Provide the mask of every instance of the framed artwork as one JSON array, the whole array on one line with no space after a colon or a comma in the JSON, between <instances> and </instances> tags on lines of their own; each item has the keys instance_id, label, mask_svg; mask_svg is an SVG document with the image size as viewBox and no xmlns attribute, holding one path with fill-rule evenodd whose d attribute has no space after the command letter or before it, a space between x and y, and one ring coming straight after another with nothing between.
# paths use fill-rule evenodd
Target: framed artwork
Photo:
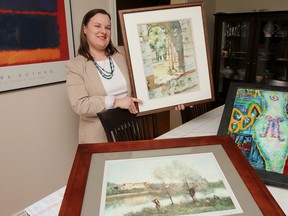
<instances>
[{"instance_id":1,"label":"framed artwork","mask_svg":"<svg viewBox=\"0 0 288 216\"><path fill-rule=\"evenodd\" d=\"M26 1L14 0L13 4L8 0L4 0L0 2L0 35L1 39L0 44L0 92L8 91L23 88L53 83L62 82L66 80L64 65L65 61L74 56L73 39L73 34L71 25L70 4L70 0L45 0L41 1L33 0L29 1L29 5Z\"/></svg>"},{"instance_id":2,"label":"framed artwork","mask_svg":"<svg viewBox=\"0 0 288 216\"><path fill-rule=\"evenodd\" d=\"M231 83L222 118L219 127L218 134L229 134L235 142L250 163L256 170L264 182L269 185L288 188L288 160L287 162L288 148L288 88L262 85L258 84L238 83Z\"/></svg>"},{"instance_id":3,"label":"framed artwork","mask_svg":"<svg viewBox=\"0 0 288 216\"><path fill-rule=\"evenodd\" d=\"M190 105L207 102L214 100L214 95L210 65L208 43L207 44L206 22L203 11L203 3L191 3L141 8L135 9L119 10L119 14L122 34L129 70L133 96L142 100L143 104L138 104L139 115L168 110L179 104Z\"/></svg>"},{"instance_id":4,"label":"framed artwork","mask_svg":"<svg viewBox=\"0 0 288 216\"><path fill-rule=\"evenodd\" d=\"M121 216L146 215L229 215L285 215L255 171L228 135L186 138L149 140L108 143L86 144L79 144L60 210L59 215L83 215L88 216L97 215L102 216L117 215Z\"/></svg>"}]
</instances>

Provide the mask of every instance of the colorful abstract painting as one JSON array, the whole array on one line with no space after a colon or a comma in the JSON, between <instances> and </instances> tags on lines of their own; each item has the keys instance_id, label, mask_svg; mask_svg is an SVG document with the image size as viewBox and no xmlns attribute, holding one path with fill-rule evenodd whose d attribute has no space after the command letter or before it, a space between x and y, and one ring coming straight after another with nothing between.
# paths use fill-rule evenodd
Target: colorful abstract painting
<instances>
[{"instance_id":1,"label":"colorful abstract painting","mask_svg":"<svg viewBox=\"0 0 288 216\"><path fill-rule=\"evenodd\" d=\"M0 0L0 66L5 66L27 64L56 61L60 61L69 59L69 54L67 34L65 15L64 0Z\"/></svg>"},{"instance_id":2,"label":"colorful abstract painting","mask_svg":"<svg viewBox=\"0 0 288 216\"><path fill-rule=\"evenodd\" d=\"M0 92L13 90L61 82L66 81L65 66L65 62L74 56L74 47L72 29L72 21L70 11L70 0L1 0L0 5Z\"/></svg>"},{"instance_id":3,"label":"colorful abstract painting","mask_svg":"<svg viewBox=\"0 0 288 216\"><path fill-rule=\"evenodd\" d=\"M234 139L236 143L250 163L255 169L288 176L288 159L287 161L288 150L288 89L282 91L276 87L275 88L259 87L254 87L250 85L250 87L243 87L239 86L230 91L235 93L234 97L227 101L219 130L223 134L225 130ZM230 115L228 119L225 115Z\"/></svg>"},{"instance_id":4,"label":"colorful abstract painting","mask_svg":"<svg viewBox=\"0 0 288 216\"><path fill-rule=\"evenodd\" d=\"M287 105L288 93L253 89L241 89L240 87L237 91L229 126L228 133L232 136L239 147L243 152L253 166L257 168L275 172L288 174L287 166L285 170L288 148L288 134Z\"/></svg>"}]
</instances>

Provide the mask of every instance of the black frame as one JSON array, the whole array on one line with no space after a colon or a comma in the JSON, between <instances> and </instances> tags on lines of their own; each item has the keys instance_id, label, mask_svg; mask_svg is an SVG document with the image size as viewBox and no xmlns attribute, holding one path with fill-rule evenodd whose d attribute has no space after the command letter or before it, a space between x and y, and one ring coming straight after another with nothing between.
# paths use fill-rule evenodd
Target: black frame
<instances>
[{"instance_id":1,"label":"black frame","mask_svg":"<svg viewBox=\"0 0 288 216\"><path fill-rule=\"evenodd\" d=\"M232 111L234 107L234 103L236 95L237 90L240 88L255 89L271 91L286 92L287 92L288 95L288 88L284 87L266 86L268 85L257 84L232 82L229 89L223 113L217 134L228 134L228 130L231 116L232 116ZM287 175L274 172L270 172L265 170L261 170L254 167L254 168L261 178L265 184L278 187L287 188L288 188L288 177Z\"/></svg>"}]
</instances>

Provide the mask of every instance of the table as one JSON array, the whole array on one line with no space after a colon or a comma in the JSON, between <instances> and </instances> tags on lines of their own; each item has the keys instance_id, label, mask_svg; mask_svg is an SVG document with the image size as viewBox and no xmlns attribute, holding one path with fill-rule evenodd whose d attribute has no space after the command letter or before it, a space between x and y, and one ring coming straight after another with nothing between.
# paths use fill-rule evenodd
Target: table
<instances>
[{"instance_id":1,"label":"table","mask_svg":"<svg viewBox=\"0 0 288 216\"><path fill-rule=\"evenodd\" d=\"M159 139L185 137L208 136L217 134L218 128L220 124L221 119L224 107L223 105L212 110L184 124L156 138ZM32 205L25 209L27 213L31 216L52 216L59 215L55 212L59 212L60 207L63 196L65 190L65 186L59 190L55 192L36 203ZM268 190L269 190L284 212L288 215L288 190L286 189L269 186L267 186Z\"/></svg>"}]
</instances>

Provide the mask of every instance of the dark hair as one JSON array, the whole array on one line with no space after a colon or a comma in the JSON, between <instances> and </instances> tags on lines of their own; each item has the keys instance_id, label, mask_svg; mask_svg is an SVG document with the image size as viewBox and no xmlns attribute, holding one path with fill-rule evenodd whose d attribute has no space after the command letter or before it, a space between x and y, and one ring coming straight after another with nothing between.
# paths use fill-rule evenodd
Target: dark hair
<instances>
[{"instance_id":1,"label":"dark hair","mask_svg":"<svg viewBox=\"0 0 288 216\"><path fill-rule=\"evenodd\" d=\"M88 12L87 12L83 18L81 26L80 35L80 44L78 50L78 54L83 56L87 58L87 60L94 60L89 50L89 44L88 44L86 36L83 30L83 26L87 26L88 23L92 17L99 13L103 14L108 15L110 20L111 20L111 17L109 13L102 9L93 9ZM110 41L108 45L105 50L105 54L108 56L110 56L114 54L115 52L119 52L118 51L115 47L110 38Z\"/></svg>"}]
</instances>

